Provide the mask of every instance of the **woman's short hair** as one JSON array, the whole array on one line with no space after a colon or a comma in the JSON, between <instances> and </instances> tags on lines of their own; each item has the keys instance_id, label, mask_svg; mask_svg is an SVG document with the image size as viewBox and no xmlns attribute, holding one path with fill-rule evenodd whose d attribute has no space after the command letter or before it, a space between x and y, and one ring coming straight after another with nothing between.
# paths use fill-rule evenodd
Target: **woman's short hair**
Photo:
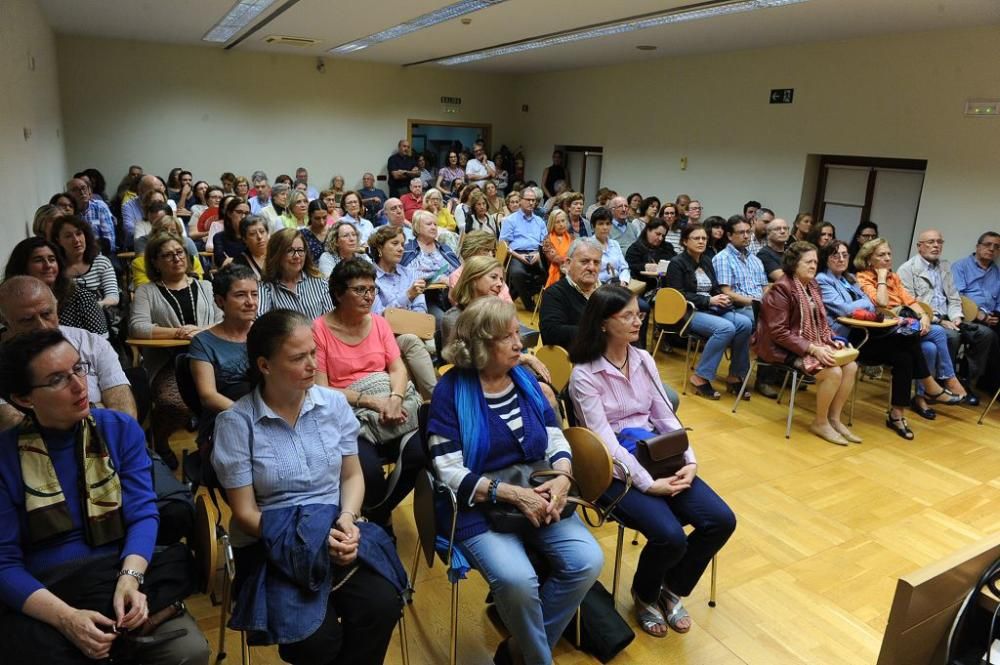
<instances>
[{"instance_id":1,"label":"woman's short hair","mask_svg":"<svg viewBox=\"0 0 1000 665\"><path fill-rule=\"evenodd\" d=\"M490 343L507 336L511 321L517 316L513 304L505 302L494 296L490 296L477 299L464 309L457 319L453 336L442 352L442 356L456 367L460 368L480 370L484 368L490 359Z\"/></svg>"},{"instance_id":2,"label":"woman's short hair","mask_svg":"<svg viewBox=\"0 0 1000 665\"><path fill-rule=\"evenodd\" d=\"M611 284L598 288L590 297L584 310L572 345L569 350L571 363L587 363L595 360L605 354L607 343L607 335L605 329L605 321L610 317L622 311L636 296L631 290L618 285Z\"/></svg>"},{"instance_id":3,"label":"woman's short hair","mask_svg":"<svg viewBox=\"0 0 1000 665\"><path fill-rule=\"evenodd\" d=\"M257 215L248 215L241 220L239 231L241 240L245 240L248 233L251 228L257 225L261 225L269 229L268 221L263 216Z\"/></svg>"},{"instance_id":4,"label":"woman's short hair","mask_svg":"<svg viewBox=\"0 0 1000 665\"><path fill-rule=\"evenodd\" d=\"M463 262L474 256L489 254L490 256L495 255L497 242L496 236L492 233L482 229L478 229L465 234L460 242L459 251L459 256Z\"/></svg>"},{"instance_id":5,"label":"woman's short hair","mask_svg":"<svg viewBox=\"0 0 1000 665\"><path fill-rule=\"evenodd\" d=\"M467 306L477 298L475 291L475 283L482 277L496 269L503 270L500 264L493 256L474 256L466 261L463 265L462 272L451 294L455 302L460 309Z\"/></svg>"},{"instance_id":6,"label":"woman's short hair","mask_svg":"<svg viewBox=\"0 0 1000 665\"><path fill-rule=\"evenodd\" d=\"M413 213L411 224L412 225L414 234L416 235L420 223L428 222L429 223L437 224L437 219L435 215L429 211L425 210L418 210Z\"/></svg>"},{"instance_id":7,"label":"woman's short hair","mask_svg":"<svg viewBox=\"0 0 1000 665\"><path fill-rule=\"evenodd\" d=\"M361 258L352 258L338 263L331 273L328 282L328 287L333 305L337 306L339 299L346 291L351 281L360 278L366 278L375 281L377 274L373 264Z\"/></svg>"},{"instance_id":8,"label":"woman's short hair","mask_svg":"<svg viewBox=\"0 0 1000 665\"><path fill-rule=\"evenodd\" d=\"M351 222L345 221L338 221L329 230L325 244L325 250L334 256L338 256L337 246L337 242L340 236L340 230L348 226L360 240L356 227Z\"/></svg>"},{"instance_id":9,"label":"woman's short hair","mask_svg":"<svg viewBox=\"0 0 1000 665\"><path fill-rule=\"evenodd\" d=\"M593 211L589 220L592 227L601 221L606 221L610 223L612 222L613 216L610 210L604 206L600 206Z\"/></svg>"},{"instance_id":10,"label":"woman's short hair","mask_svg":"<svg viewBox=\"0 0 1000 665\"><path fill-rule=\"evenodd\" d=\"M290 192L286 208L289 210L289 215L291 209L300 199L304 199L308 204L308 198L307 193L300 190L295 189L291 189Z\"/></svg>"},{"instance_id":11,"label":"woman's short hair","mask_svg":"<svg viewBox=\"0 0 1000 665\"><path fill-rule=\"evenodd\" d=\"M827 270L828 266L829 257L842 247L849 253L849 246L845 241L837 239L832 239L826 246L819 249L819 257L818 272L823 272Z\"/></svg>"},{"instance_id":12,"label":"woman's short hair","mask_svg":"<svg viewBox=\"0 0 1000 665\"><path fill-rule=\"evenodd\" d=\"M62 214L58 207L52 204L44 204L35 211L32 227L33 234L39 237L44 237L44 225L47 220L52 219Z\"/></svg>"},{"instance_id":13,"label":"woman's short hair","mask_svg":"<svg viewBox=\"0 0 1000 665\"><path fill-rule=\"evenodd\" d=\"M281 275L281 263L296 239L301 239L305 250L303 267L302 272L309 277L320 277L321 273L313 264L312 258L305 238L298 229L285 228L278 231L270 236L267 248L267 256L261 278L262 282L275 282Z\"/></svg>"},{"instance_id":14,"label":"woman's short hair","mask_svg":"<svg viewBox=\"0 0 1000 665\"><path fill-rule=\"evenodd\" d=\"M694 224L688 224L685 228L681 230L680 237L680 241L682 244L686 242L692 233L699 230L704 231L708 236L708 232L703 226Z\"/></svg>"},{"instance_id":15,"label":"woman's short hair","mask_svg":"<svg viewBox=\"0 0 1000 665\"><path fill-rule=\"evenodd\" d=\"M782 271L789 277L794 276L797 267L802 257L810 251L817 252L817 247L811 243L804 241L797 241L790 244L785 250L782 256Z\"/></svg>"},{"instance_id":16,"label":"woman's short hair","mask_svg":"<svg viewBox=\"0 0 1000 665\"><path fill-rule=\"evenodd\" d=\"M170 214L168 214L159 218L151 227L151 232L164 231L176 234L183 237L183 222L178 218Z\"/></svg>"},{"instance_id":17,"label":"woman's short hair","mask_svg":"<svg viewBox=\"0 0 1000 665\"><path fill-rule=\"evenodd\" d=\"M552 233L554 228L560 217L562 217L568 224L568 216L566 212L560 208L555 207L549 215L548 217L546 226L549 233Z\"/></svg>"},{"instance_id":18,"label":"woman's short hair","mask_svg":"<svg viewBox=\"0 0 1000 665\"><path fill-rule=\"evenodd\" d=\"M37 357L62 343L69 343L59 329L46 329L18 335L4 341L0 348L0 397L22 412L29 411L12 400L12 396L26 396L41 379L32 375L31 364Z\"/></svg>"},{"instance_id":19,"label":"woman's short hair","mask_svg":"<svg viewBox=\"0 0 1000 665\"><path fill-rule=\"evenodd\" d=\"M224 299L236 281L249 280L257 281L255 273L247 266L235 263L230 263L215 273L212 279L213 291L215 297Z\"/></svg>"},{"instance_id":20,"label":"woman's short hair","mask_svg":"<svg viewBox=\"0 0 1000 665\"><path fill-rule=\"evenodd\" d=\"M428 205L428 201L432 198L437 198L443 200L443 196L440 190L433 188L429 188L423 195L422 203L425 209L426 209ZM471 192L469 196L471 199Z\"/></svg>"},{"instance_id":21,"label":"woman's short hair","mask_svg":"<svg viewBox=\"0 0 1000 665\"><path fill-rule=\"evenodd\" d=\"M876 237L860 246L854 260L854 265L857 270L864 270L869 268L872 255L877 251L880 246L889 244L887 239Z\"/></svg>"},{"instance_id":22,"label":"woman's short hair","mask_svg":"<svg viewBox=\"0 0 1000 665\"><path fill-rule=\"evenodd\" d=\"M359 217L364 215L363 214L364 207L360 193L354 190L348 190L343 193L341 197L340 204L341 209L346 210L346 202L349 197L353 195L357 198L358 203L360 207Z\"/></svg>"},{"instance_id":23,"label":"woman's short hair","mask_svg":"<svg viewBox=\"0 0 1000 665\"><path fill-rule=\"evenodd\" d=\"M277 182L271 187L271 192L272 198L276 195L280 195L291 191L291 187L287 184L281 182Z\"/></svg>"},{"instance_id":24,"label":"woman's short hair","mask_svg":"<svg viewBox=\"0 0 1000 665\"><path fill-rule=\"evenodd\" d=\"M402 228L390 225L386 225L381 227L373 234L369 238L368 242L369 248L373 261L377 262L380 260L382 248L386 242L396 237L405 235Z\"/></svg>"},{"instance_id":25,"label":"woman's short hair","mask_svg":"<svg viewBox=\"0 0 1000 665\"><path fill-rule=\"evenodd\" d=\"M264 385L264 378L259 369L258 362L259 358L270 359L275 355L291 332L302 326L310 327L311 323L308 318L298 311L287 309L274 309L257 318L251 327L247 335L246 346L249 363L248 377L251 383L255 387Z\"/></svg>"},{"instance_id":26,"label":"woman's short hair","mask_svg":"<svg viewBox=\"0 0 1000 665\"><path fill-rule=\"evenodd\" d=\"M485 193L477 187L475 191L470 193L468 197L467 204L470 210L474 213L476 205L480 202L488 203Z\"/></svg>"},{"instance_id":27,"label":"woman's short hair","mask_svg":"<svg viewBox=\"0 0 1000 665\"><path fill-rule=\"evenodd\" d=\"M190 274L193 270L192 258L188 252L183 237L175 233L165 232L160 232L149 235L144 254L145 269L150 282L156 282L162 278L162 274L157 266L156 261L163 246L170 242L176 242L187 255L187 272Z\"/></svg>"},{"instance_id":28,"label":"woman's short hair","mask_svg":"<svg viewBox=\"0 0 1000 665\"><path fill-rule=\"evenodd\" d=\"M48 202L52 205L58 206L59 199L65 198L70 202L75 214L79 214L82 212L76 199L71 194L64 192L54 194Z\"/></svg>"},{"instance_id":29,"label":"woman's short hair","mask_svg":"<svg viewBox=\"0 0 1000 665\"><path fill-rule=\"evenodd\" d=\"M654 203L657 205L657 209L659 208L661 203L658 197L652 196L644 199L642 201L638 207L638 214L641 216L645 216L650 206Z\"/></svg>"},{"instance_id":30,"label":"woman's short hair","mask_svg":"<svg viewBox=\"0 0 1000 665\"><path fill-rule=\"evenodd\" d=\"M83 257L83 261L90 264L94 259L100 253L100 249L95 238L93 230L89 223L75 215L65 215L57 217L53 223L50 235L54 243L59 247L64 259L66 258L64 251L58 241L59 234L64 226L71 226L83 233L85 240L85 247Z\"/></svg>"},{"instance_id":31,"label":"woman's short hair","mask_svg":"<svg viewBox=\"0 0 1000 665\"><path fill-rule=\"evenodd\" d=\"M520 199L520 192L516 190L507 194L505 198L505 203L510 204L515 198Z\"/></svg>"},{"instance_id":32,"label":"woman's short hair","mask_svg":"<svg viewBox=\"0 0 1000 665\"><path fill-rule=\"evenodd\" d=\"M240 175L235 177L234 182L234 188L241 184L245 184L250 189L250 183L248 179L244 176Z\"/></svg>"}]
</instances>

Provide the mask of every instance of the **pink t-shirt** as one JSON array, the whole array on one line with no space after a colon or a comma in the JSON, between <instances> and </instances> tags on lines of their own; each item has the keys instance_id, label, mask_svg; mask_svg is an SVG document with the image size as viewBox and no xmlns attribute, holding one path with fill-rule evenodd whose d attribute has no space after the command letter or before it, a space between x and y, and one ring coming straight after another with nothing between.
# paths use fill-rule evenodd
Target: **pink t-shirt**
<instances>
[{"instance_id":1,"label":"pink t-shirt","mask_svg":"<svg viewBox=\"0 0 1000 665\"><path fill-rule=\"evenodd\" d=\"M358 380L374 372L386 372L388 368L401 354L389 324L379 315L371 314L372 325L369 335L359 343L354 345L348 344L337 338L325 323L324 316L317 317L313 323L312 329L317 348L317 361L318 371L326 374L329 386L343 389Z\"/></svg>"}]
</instances>

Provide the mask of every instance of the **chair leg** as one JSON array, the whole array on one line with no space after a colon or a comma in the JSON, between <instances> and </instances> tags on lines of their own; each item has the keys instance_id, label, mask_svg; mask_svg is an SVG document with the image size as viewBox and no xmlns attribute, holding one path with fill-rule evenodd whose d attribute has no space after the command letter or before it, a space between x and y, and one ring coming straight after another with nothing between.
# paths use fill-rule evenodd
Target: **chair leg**
<instances>
[{"instance_id":1,"label":"chair leg","mask_svg":"<svg viewBox=\"0 0 1000 665\"><path fill-rule=\"evenodd\" d=\"M406 611L405 604L401 612L400 618L398 623L402 665L409 665L408 642L405 615Z\"/></svg>"},{"instance_id":2,"label":"chair leg","mask_svg":"<svg viewBox=\"0 0 1000 665\"><path fill-rule=\"evenodd\" d=\"M791 372L786 371L784 374L783 382L776 399L776 403L780 405L781 399L787 386L788 380Z\"/></svg>"},{"instance_id":3,"label":"chair leg","mask_svg":"<svg viewBox=\"0 0 1000 665\"><path fill-rule=\"evenodd\" d=\"M655 359L655 355L658 350L663 337L665 332L662 328L656 338L656 342L655 343L651 354Z\"/></svg>"},{"instance_id":4,"label":"chair leg","mask_svg":"<svg viewBox=\"0 0 1000 665\"><path fill-rule=\"evenodd\" d=\"M786 427L786 431L785 435L786 439L790 439L791 428L794 408L795 399L798 387L798 372L793 370L792 374L790 399L789 404Z\"/></svg>"},{"instance_id":5,"label":"chair leg","mask_svg":"<svg viewBox=\"0 0 1000 665\"><path fill-rule=\"evenodd\" d=\"M716 607L717 577L717 555L712 558L711 567L710 592L710 598L708 603L710 607Z\"/></svg>"},{"instance_id":6,"label":"chair leg","mask_svg":"<svg viewBox=\"0 0 1000 665\"><path fill-rule=\"evenodd\" d=\"M1000 388L994 394L990 402L985 408L979 418L978 423L980 425L982 425L983 421L991 408L996 402L1000 396Z\"/></svg>"},{"instance_id":7,"label":"chair leg","mask_svg":"<svg viewBox=\"0 0 1000 665\"><path fill-rule=\"evenodd\" d=\"M216 662L220 662L227 657L226 648L226 631L227 615L230 602L230 590L231 584L227 572L223 571L223 583L221 595L219 626L219 639L217 651Z\"/></svg>"},{"instance_id":8,"label":"chair leg","mask_svg":"<svg viewBox=\"0 0 1000 665\"><path fill-rule=\"evenodd\" d=\"M251 665L251 657L249 645L248 644L245 630L240 632L241 638L241 661L242 665Z\"/></svg>"},{"instance_id":9,"label":"chair leg","mask_svg":"<svg viewBox=\"0 0 1000 665\"><path fill-rule=\"evenodd\" d=\"M855 374L851 399L851 406L849 414L848 426L853 426L853 421L855 410L856 401L859 384L860 376L862 372L859 366Z\"/></svg>"},{"instance_id":10,"label":"chair leg","mask_svg":"<svg viewBox=\"0 0 1000 665\"><path fill-rule=\"evenodd\" d=\"M409 577L411 589L415 584L415 578L418 570L420 558L422 553L421 548L422 542L418 533L415 549L413 561L411 568ZM412 593L407 601L407 605L412 603Z\"/></svg>"},{"instance_id":11,"label":"chair leg","mask_svg":"<svg viewBox=\"0 0 1000 665\"><path fill-rule=\"evenodd\" d=\"M620 577L625 528L623 524L619 523L617 537L614 569L613 574L612 593L613 601L617 604L618 589Z\"/></svg>"},{"instance_id":12,"label":"chair leg","mask_svg":"<svg viewBox=\"0 0 1000 665\"><path fill-rule=\"evenodd\" d=\"M684 368L684 377L682 387L682 394L685 395L687 394L688 379L690 368L691 338L688 337L686 346Z\"/></svg>"},{"instance_id":13,"label":"chair leg","mask_svg":"<svg viewBox=\"0 0 1000 665\"><path fill-rule=\"evenodd\" d=\"M631 543L633 546L637 546L639 543L639 531L635 529L634 534Z\"/></svg>"},{"instance_id":14,"label":"chair leg","mask_svg":"<svg viewBox=\"0 0 1000 665\"><path fill-rule=\"evenodd\" d=\"M452 584L451 603L451 625L450 630L449 665L457 665L457 645L459 598L459 593L458 582Z\"/></svg>"},{"instance_id":15,"label":"chair leg","mask_svg":"<svg viewBox=\"0 0 1000 665\"><path fill-rule=\"evenodd\" d=\"M740 390L736 397L732 410L732 413L736 413L737 408L740 403L747 388L748 382L750 377L753 373L757 366L757 361L754 361L743 380Z\"/></svg>"},{"instance_id":16,"label":"chair leg","mask_svg":"<svg viewBox=\"0 0 1000 665\"><path fill-rule=\"evenodd\" d=\"M574 621L575 625L575 646L579 649L582 642L582 605L577 608Z\"/></svg>"}]
</instances>

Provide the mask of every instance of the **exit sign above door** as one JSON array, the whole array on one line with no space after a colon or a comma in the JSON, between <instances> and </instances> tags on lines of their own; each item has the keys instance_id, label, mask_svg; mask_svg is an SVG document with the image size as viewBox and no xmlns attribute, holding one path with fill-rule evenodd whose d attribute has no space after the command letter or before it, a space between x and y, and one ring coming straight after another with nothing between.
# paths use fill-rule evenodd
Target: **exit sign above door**
<instances>
[{"instance_id":1,"label":"exit sign above door","mask_svg":"<svg viewBox=\"0 0 1000 665\"><path fill-rule=\"evenodd\" d=\"M793 101L794 89L788 88L790 89L772 89L770 93L769 102L772 104L791 104Z\"/></svg>"}]
</instances>

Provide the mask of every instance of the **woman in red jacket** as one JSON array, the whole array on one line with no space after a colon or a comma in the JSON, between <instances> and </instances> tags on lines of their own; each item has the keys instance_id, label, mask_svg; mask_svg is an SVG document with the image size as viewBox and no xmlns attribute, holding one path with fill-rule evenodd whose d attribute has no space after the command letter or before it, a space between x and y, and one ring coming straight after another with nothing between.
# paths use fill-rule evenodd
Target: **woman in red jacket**
<instances>
[{"instance_id":1,"label":"woman in red jacket","mask_svg":"<svg viewBox=\"0 0 1000 665\"><path fill-rule=\"evenodd\" d=\"M852 433L841 421L841 412L852 391L857 365L853 361L842 366L836 364L833 352L844 347L846 342L835 337L828 323L819 285L815 281L818 264L817 249L810 242L797 241L784 251L782 266L784 275L774 283L763 298L760 322L752 341L752 346L760 359L772 363L787 364L815 377L817 382L816 415L809 428L813 433L831 443L846 445L850 442L861 443L861 438Z\"/></svg>"}]
</instances>

